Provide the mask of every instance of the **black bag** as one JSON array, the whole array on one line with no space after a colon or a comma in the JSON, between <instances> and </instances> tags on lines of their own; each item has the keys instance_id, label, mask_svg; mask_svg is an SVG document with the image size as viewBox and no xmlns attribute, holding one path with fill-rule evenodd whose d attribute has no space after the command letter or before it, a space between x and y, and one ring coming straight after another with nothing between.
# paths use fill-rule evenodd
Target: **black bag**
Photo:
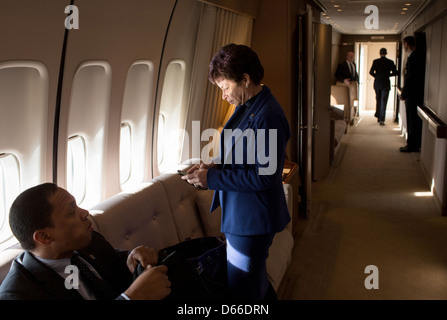
<instances>
[{"instance_id":1,"label":"black bag","mask_svg":"<svg viewBox=\"0 0 447 320\"><path fill-rule=\"evenodd\" d=\"M204 237L185 241L163 249L159 250L159 264L167 265L168 269L167 274L171 283L171 294L165 299L170 300L220 300L225 298L227 283L226 251L225 242L216 237Z\"/></svg>"}]
</instances>

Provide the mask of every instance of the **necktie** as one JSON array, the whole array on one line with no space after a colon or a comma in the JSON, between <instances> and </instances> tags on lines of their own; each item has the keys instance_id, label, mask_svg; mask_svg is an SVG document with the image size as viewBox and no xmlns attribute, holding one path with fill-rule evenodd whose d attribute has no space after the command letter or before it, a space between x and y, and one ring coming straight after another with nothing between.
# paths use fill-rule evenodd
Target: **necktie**
<instances>
[{"instance_id":1,"label":"necktie","mask_svg":"<svg viewBox=\"0 0 447 320\"><path fill-rule=\"evenodd\" d=\"M355 80L355 76L353 64L351 63L349 63L350 68L351 72L351 80L353 81Z\"/></svg>"},{"instance_id":2,"label":"necktie","mask_svg":"<svg viewBox=\"0 0 447 320\"><path fill-rule=\"evenodd\" d=\"M107 300L114 299L118 296L107 282L95 275L89 267L80 257L76 252L71 258L71 263L76 266L77 266L80 272L81 277L88 286L93 292L98 300Z\"/></svg>"}]
</instances>

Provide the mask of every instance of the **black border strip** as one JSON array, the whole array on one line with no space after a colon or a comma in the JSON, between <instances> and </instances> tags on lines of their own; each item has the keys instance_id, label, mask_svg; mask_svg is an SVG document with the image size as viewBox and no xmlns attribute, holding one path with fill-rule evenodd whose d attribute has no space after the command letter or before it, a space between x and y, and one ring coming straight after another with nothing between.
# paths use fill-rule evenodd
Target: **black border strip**
<instances>
[{"instance_id":1,"label":"black border strip","mask_svg":"<svg viewBox=\"0 0 447 320\"><path fill-rule=\"evenodd\" d=\"M53 141L53 183L57 184L58 172L58 146L60 123L61 105L62 93L63 81L65 68L66 52L68 40L69 30L65 27L65 31L63 44L60 65L58 83L56 102L55 114L54 118ZM74 6L74 0L71 0L70 6Z\"/></svg>"}]
</instances>

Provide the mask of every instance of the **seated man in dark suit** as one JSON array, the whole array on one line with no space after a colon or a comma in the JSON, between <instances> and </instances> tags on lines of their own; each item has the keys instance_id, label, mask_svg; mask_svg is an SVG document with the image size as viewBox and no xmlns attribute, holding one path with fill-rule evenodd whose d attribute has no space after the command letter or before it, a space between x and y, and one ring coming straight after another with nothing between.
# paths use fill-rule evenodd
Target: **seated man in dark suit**
<instances>
[{"instance_id":1,"label":"seated man in dark suit","mask_svg":"<svg viewBox=\"0 0 447 320\"><path fill-rule=\"evenodd\" d=\"M47 183L29 189L20 194L14 202L10 210L10 226L15 236L26 251L20 255L13 261L10 271L0 287L0 299L11 300L21 300L58 299L69 300L92 299L129 299L133 300L146 299L153 300L165 298L170 292L170 283L166 274L167 266L151 267L157 262L157 253L146 247L138 247L131 252L115 250L99 233L95 232L88 218L89 212L78 207L74 198L70 193L54 184ZM146 270L132 283L132 273L139 262Z\"/></svg>"},{"instance_id":2,"label":"seated man in dark suit","mask_svg":"<svg viewBox=\"0 0 447 320\"><path fill-rule=\"evenodd\" d=\"M346 56L346 61L343 62L338 65L335 76L338 81L343 82L348 86L350 85L351 81L359 81L359 76L356 70L356 65L354 62L355 53L351 51L349 51Z\"/></svg>"},{"instance_id":3,"label":"seated man in dark suit","mask_svg":"<svg viewBox=\"0 0 447 320\"><path fill-rule=\"evenodd\" d=\"M381 58L374 60L370 72L371 76L375 78L374 83L374 87L376 94L376 111L375 116L378 120L381 126L385 125L386 110L389 96L389 93L391 89L390 77L399 75L397 71L396 66L392 60L386 58L387 52L386 48L382 48L380 51Z\"/></svg>"}]
</instances>

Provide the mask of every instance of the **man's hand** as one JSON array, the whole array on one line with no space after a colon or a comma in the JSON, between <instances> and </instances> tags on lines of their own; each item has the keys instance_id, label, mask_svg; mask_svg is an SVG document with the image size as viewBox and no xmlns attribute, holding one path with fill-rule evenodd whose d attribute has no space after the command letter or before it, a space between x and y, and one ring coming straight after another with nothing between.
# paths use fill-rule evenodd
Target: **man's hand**
<instances>
[{"instance_id":1,"label":"man's hand","mask_svg":"<svg viewBox=\"0 0 447 320\"><path fill-rule=\"evenodd\" d=\"M127 259L127 265L131 273L133 273L139 262L142 266L145 270L148 266L154 266L157 264L158 258L158 253L154 250L150 248L144 246L140 246L136 248L129 254L129 255Z\"/></svg>"},{"instance_id":2,"label":"man's hand","mask_svg":"<svg viewBox=\"0 0 447 320\"><path fill-rule=\"evenodd\" d=\"M171 284L166 273L168 269L167 266L161 265L162 266L152 267L148 266L144 272L139 276L136 279L128 289L123 293L132 300L159 300L163 299L168 296L171 292L170 288Z\"/></svg>"}]
</instances>

